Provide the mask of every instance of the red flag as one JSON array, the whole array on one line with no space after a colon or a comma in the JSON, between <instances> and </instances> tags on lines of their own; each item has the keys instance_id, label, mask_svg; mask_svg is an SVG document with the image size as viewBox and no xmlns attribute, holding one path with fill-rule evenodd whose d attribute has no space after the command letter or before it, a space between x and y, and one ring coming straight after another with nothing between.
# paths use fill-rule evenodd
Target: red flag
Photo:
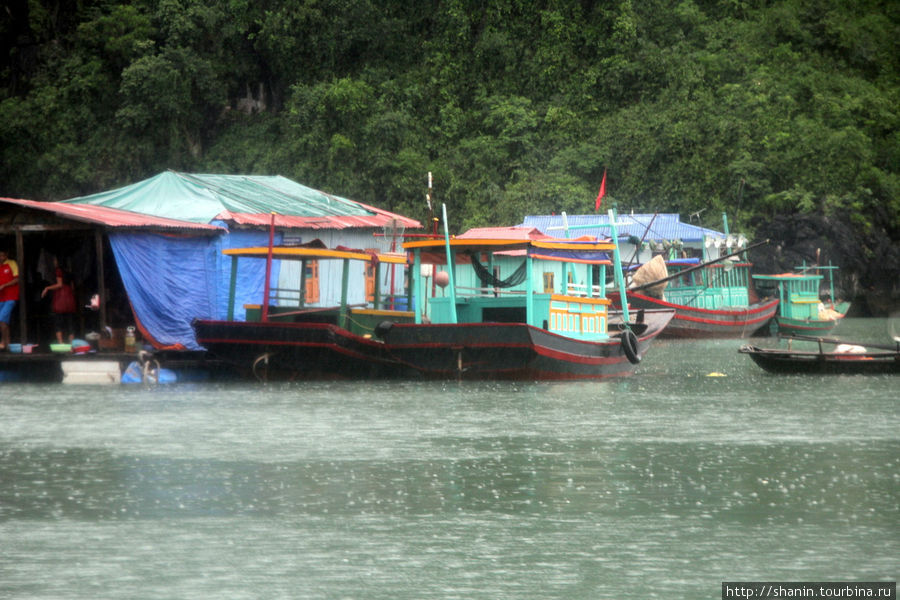
<instances>
[{"instance_id":1,"label":"red flag","mask_svg":"<svg viewBox=\"0 0 900 600\"><path fill-rule=\"evenodd\" d=\"M599 192L597 198L595 202L595 211L600 209L602 199L605 194L606 188L606 168L603 175Z\"/></svg>"}]
</instances>

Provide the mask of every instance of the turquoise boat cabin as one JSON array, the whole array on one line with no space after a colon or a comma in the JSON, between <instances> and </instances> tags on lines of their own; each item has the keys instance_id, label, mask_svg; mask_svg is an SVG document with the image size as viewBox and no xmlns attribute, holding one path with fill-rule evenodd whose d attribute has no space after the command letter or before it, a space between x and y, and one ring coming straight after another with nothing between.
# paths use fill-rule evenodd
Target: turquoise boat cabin
<instances>
[{"instance_id":1,"label":"turquoise boat cabin","mask_svg":"<svg viewBox=\"0 0 900 600\"><path fill-rule=\"evenodd\" d=\"M607 270L613 265L610 256L616 245L609 241L552 239L531 228L490 228L486 230L472 230L450 240L427 240L407 242L403 247L413 254L413 296L424 299L415 315L416 323L434 323L447 324L492 322L523 323L578 340L602 341L607 339L610 301L605 295Z\"/></svg>"},{"instance_id":2,"label":"turquoise boat cabin","mask_svg":"<svg viewBox=\"0 0 900 600\"><path fill-rule=\"evenodd\" d=\"M802 265L796 272L768 275L752 275L760 290L779 298L779 306L776 321L780 329L790 331L826 331L832 328L850 306L845 302L839 306L834 304L834 292L833 273L838 267L830 265L826 266L812 266Z\"/></svg>"},{"instance_id":3,"label":"turquoise boat cabin","mask_svg":"<svg viewBox=\"0 0 900 600\"><path fill-rule=\"evenodd\" d=\"M684 258L665 261L667 277L672 277L659 297L665 301L673 304L713 310L730 307L746 307L750 305L751 274L750 269L752 265L748 262L727 260L697 268L702 263L700 258Z\"/></svg>"}]
</instances>

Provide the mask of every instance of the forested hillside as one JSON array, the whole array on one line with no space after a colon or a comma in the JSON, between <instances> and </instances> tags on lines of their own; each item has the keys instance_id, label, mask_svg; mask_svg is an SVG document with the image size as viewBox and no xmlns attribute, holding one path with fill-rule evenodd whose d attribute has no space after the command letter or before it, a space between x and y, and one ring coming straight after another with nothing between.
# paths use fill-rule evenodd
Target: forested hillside
<instances>
[{"instance_id":1,"label":"forested hillside","mask_svg":"<svg viewBox=\"0 0 900 600\"><path fill-rule=\"evenodd\" d=\"M720 213L727 210L732 227L761 236L783 227L785 216L803 215L817 241L799 240L797 248L824 243L826 255L849 269L859 287L897 287L900 258L900 4L891 0L613 0L605 1L477 0L10 0L0 12L0 153L0 195L53 201L123 185L169 169L197 172L280 174L311 186L426 220L426 172L434 173L436 199L449 205L452 228L521 222L523 215L556 211L591 212L604 169L608 173L606 202L617 201L620 210L700 213L704 224L720 228Z\"/></svg>"}]
</instances>

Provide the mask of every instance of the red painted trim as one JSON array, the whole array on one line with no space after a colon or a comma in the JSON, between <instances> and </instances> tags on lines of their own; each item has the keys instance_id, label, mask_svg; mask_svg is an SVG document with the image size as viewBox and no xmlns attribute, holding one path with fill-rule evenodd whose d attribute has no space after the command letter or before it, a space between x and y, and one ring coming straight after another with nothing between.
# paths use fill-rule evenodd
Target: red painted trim
<instances>
[{"instance_id":1,"label":"red painted trim","mask_svg":"<svg viewBox=\"0 0 900 600\"><path fill-rule=\"evenodd\" d=\"M207 343L215 344L215 343L236 345L265 346L298 347L307 348L317 348L326 349L347 356L369 360L374 360L372 356L362 353L352 351L339 345L324 343L259 340L245 339L219 338L202 338L197 341L202 344Z\"/></svg>"},{"instance_id":2,"label":"red painted trim","mask_svg":"<svg viewBox=\"0 0 900 600\"><path fill-rule=\"evenodd\" d=\"M710 325L727 326L741 327L763 322L771 318L771 314L753 319L747 319L739 321L731 321L707 319L676 313L674 319L676 320L708 324ZM743 315L752 313L740 313Z\"/></svg>"},{"instance_id":3,"label":"red painted trim","mask_svg":"<svg viewBox=\"0 0 900 600\"><path fill-rule=\"evenodd\" d=\"M774 299L765 304L761 304L752 310L739 310L707 309L677 304L667 302L637 293L628 293L627 295L632 298L637 299L660 306L662 308L672 308L678 311L686 311L709 314L728 315L740 316L750 314L755 314L767 310L771 307L777 305L778 300ZM618 294L614 292L614 293L618 299ZM676 318L679 316L676 311Z\"/></svg>"},{"instance_id":4,"label":"red painted trim","mask_svg":"<svg viewBox=\"0 0 900 600\"><path fill-rule=\"evenodd\" d=\"M567 353L547 348L543 346L533 345L534 351L540 355L557 360L574 363L589 365L600 365L621 363L626 360L624 356L620 357L592 357Z\"/></svg>"}]
</instances>

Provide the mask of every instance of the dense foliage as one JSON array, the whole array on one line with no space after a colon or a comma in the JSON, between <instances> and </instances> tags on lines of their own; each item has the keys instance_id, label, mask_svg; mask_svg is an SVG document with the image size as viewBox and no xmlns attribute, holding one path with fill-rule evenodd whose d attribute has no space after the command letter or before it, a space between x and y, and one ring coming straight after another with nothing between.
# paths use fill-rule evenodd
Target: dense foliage
<instances>
[{"instance_id":1,"label":"dense foliage","mask_svg":"<svg viewBox=\"0 0 900 600\"><path fill-rule=\"evenodd\" d=\"M351 0L12 0L0 15L0 196L57 200L126 184L168 169L201 172L280 174L312 186L428 221L425 197L426 172L434 172L436 200L447 203L454 231L473 225L518 223L526 213L591 212L603 171L608 171L607 202L615 200L621 210L699 212L705 224L717 227L725 209L734 229L761 230L778 214L813 214L848 226L863 258L897 247L900 219L900 4L889 0ZM885 273L857 272L865 286Z\"/></svg>"}]
</instances>

